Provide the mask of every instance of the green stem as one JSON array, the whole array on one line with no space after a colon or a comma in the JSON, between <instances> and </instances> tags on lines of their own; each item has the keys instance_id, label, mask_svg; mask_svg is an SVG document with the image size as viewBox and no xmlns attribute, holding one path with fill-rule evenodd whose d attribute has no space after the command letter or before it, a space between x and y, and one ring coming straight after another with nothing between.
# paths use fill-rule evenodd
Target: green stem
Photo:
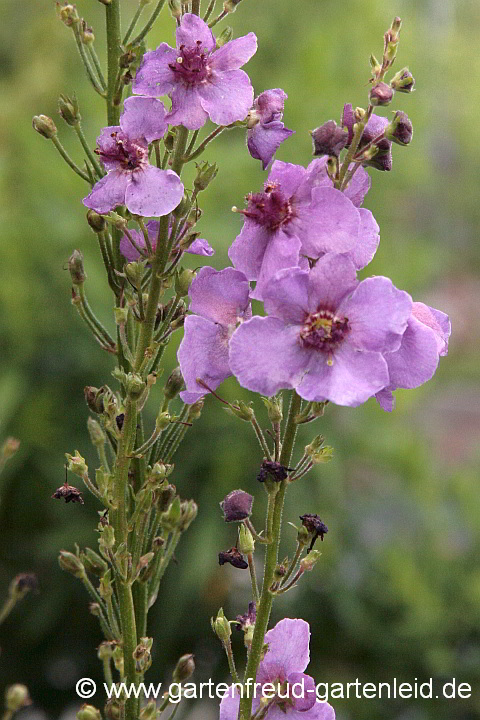
<instances>
[{"instance_id":1,"label":"green stem","mask_svg":"<svg viewBox=\"0 0 480 720\"><path fill-rule=\"evenodd\" d=\"M150 17L148 21L140 33L131 41L131 45L138 45L144 38L150 30L162 9L165 3L165 0L159 0L155 9Z\"/></svg>"},{"instance_id":2,"label":"green stem","mask_svg":"<svg viewBox=\"0 0 480 720\"><path fill-rule=\"evenodd\" d=\"M90 184L90 179L88 175L78 167L74 161L70 157L58 139L58 138L55 134L51 139L55 147L65 161L74 172Z\"/></svg>"},{"instance_id":3,"label":"green stem","mask_svg":"<svg viewBox=\"0 0 480 720\"><path fill-rule=\"evenodd\" d=\"M119 66L119 59L121 51L120 43L121 39L120 16L120 0L112 0L109 4L105 6L106 15L107 55L107 67L108 71L107 90L107 117L108 125L119 125L120 107L114 104L116 79Z\"/></svg>"},{"instance_id":4,"label":"green stem","mask_svg":"<svg viewBox=\"0 0 480 720\"><path fill-rule=\"evenodd\" d=\"M161 559L155 571L150 584L149 597L149 607L153 604L157 596L161 580L172 558L181 536L181 531L175 530L172 534L167 550Z\"/></svg>"},{"instance_id":5,"label":"green stem","mask_svg":"<svg viewBox=\"0 0 480 720\"><path fill-rule=\"evenodd\" d=\"M373 112L373 106L369 105L364 117L357 125L357 129L349 149L342 164L337 181L335 183L336 189L341 189L346 174L360 143L365 128Z\"/></svg>"},{"instance_id":6,"label":"green stem","mask_svg":"<svg viewBox=\"0 0 480 720\"><path fill-rule=\"evenodd\" d=\"M266 442L266 440L262 430L259 425L255 417L256 416L252 416L251 423L256 435L258 440L267 460L271 461L272 459L270 451Z\"/></svg>"},{"instance_id":7,"label":"green stem","mask_svg":"<svg viewBox=\"0 0 480 720\"><path fill-rule=\"evenodd\" d=\"M201 0L192 0L192 7L191 12L196 15L200 15L200 6Z\"/></svg>"},{"instance_id":8,"label":"green stem","mask_svg":"<svg viewBox=\"0 0 480 720\"><path fill-rule=\"evenodd\" d=\"M259 594L257 581L256 572L254 561L252 553L248 553L247 557L250 574L251 580L252 590L252 594L254 602L258 605L260 599Z\"/></svg>"},{"instance_id":9,"label":"green stem","mask_svg":"<svg viewBox=\"0 0 480 720\"><path fill-rule=\"evenodd\" d=\"M85 46L82 41L80 34L78 23L74 22L72 27L78 50L85 68L88 77L95 91L104 98L105 94L96 77L85 50Z\"/></svg>"},{"instance_id":10,"label":"green stem","mask_svg":"<svg viewBox=\"0 0 480 720\"><path fill-rule=\"evenodd\" d=\"M16 604L16 599L11 597L6 600L5 604L4 605L0 611L0 624L3 622L13 609Z\"/></svg>"},{"instance_id":11,"label":"green stem","mask_svg":"<svg viewBox=\"0 0 480 720\"><path fill-rule=\"evenodd\" d=\"M90 56L94 65L101 85L104 92L107 90L107 85L103 73L100 63L93 44L89 43L87 46Z\"/></svg>"},{"instance_id":12,"label":"green stem","mask_svg":"<svg viewBox=\"0 0 480 720\"><path fill-rule=\"evenodd\" d=\"M216 24L226 17L228 13L224 9L215 19L208 24L208 28L213 28Z\"/></svg>"},{"instance_id":13,"label":"green stem","mask_svg":"<svg viewBox=\"0 0 480 720\"><path fill-rule=\"evenodd\" d=\"M232 647L229 639L228 642L224 644L224 647L227 657L230 673L234 683L239 684L240 680L236 669L234 657Z\"/></svg>"},{"instance_id":14,"label":"green stem","mask_svg":"<svg viewBox=\"0 0 480 720\"><path fill-rule=\"evenodd\" d=\"M115 350L115 343L113 339L97 318L89 306L85 293L84 285L83 283L77 286L82 306L85 314L96 329L98 334L102 337L105 343Z\"/></svg>"},{"instance_id":15,"label":"green stem","mask_svg":"<svg viewBox=\"0 0 480 720\"><path fill-rule=\"evenodd\" d=\"M122 42L122 45L126 45L136 25L145 6L141 1L134 15L125 35Z\"/></svg>"},{"instance_id":16,"label":"green stem","mask_svg":"<svg viewBox=\"0 0 480 720\"><path fill-rule=\"evenodd\" d=\"M187 163L197 158L205 149L210 142L227 128L227 126L218 126L215 130L210 133L192 154L187 155L183 160L184 163Z\"/></svg>"},{"instance_id":17,"label":"green stem","mask_svg":"<svg viewBox=\"0 0 480 720\"><path fill-rule=\"evenodd\" d=\"M298 561L299 560L304 548L305 547L303 543L298 543L295 555L291 562L289 567L286 573L281 582L281 586L284 586L287 582L295 568Z\"/></svg>"},{"instance_id":18,"label":"green stem","mask_svg":"<svg viewBox=\"0 0 480 720\"><path fill-rule=\"evenodd\" d=\"M113 680L111 666L110 658L107 657L103 659L103 669L104 677L105 681L110 688L113 684Z\"/></svg>"},{"instance_id":19,"label":"green stem","mask_svg":"<svg viewBox=\"0 0 480 720\"><path fill-rule=\"evenodd\" d=\"M215 7L216 1L217 0L210 0L210 2L207 8L207 10L205 14L202 18L204 22L207 22L213 11Z\"/></svg>"},{"instance_id":20,"label":"green stem","mask_svg":"<svg viewBox=\"0 0 480 720\"><path fill-rule=\"evenodd\" d=\"M98 162L94 154L91 150L85 137L82 129L80 123L76 123L73 127L87 156L95 170L96 173L99 178L102 178L105 174Z\"/></svg>"},{"instance_id":21,"label":"green stem","mask_svg":"<svg viewBox=\"0 0 480 720\"><path fill-rule=\"evenodd\" d=\"M282 515L287 482L283 480L275 496L272 518L272 543L267 546L262 590L251 647L244 678L244 684L250 679L254 682L262 654L265 634L267 630L273 600L273 596L270 590L274 577L275 568L277 564L280 539ZM280 463L285 466L289 466L297 428L294 418L301 408L301 398L293 390L280 458ZM250 720L252 707L253 694L244 692L240 701L239 720Z\"/></svg>"},{"instance_id":22,"label":"green stem","mask_svg":"<svg viewBox=\"0 0 480 720\"><path fill-rule=\"evenodd\" d=\"M128 582L125 583L119 580L117 584L121 618L125 682L129 685L137 682L137 674L133 654L137 645L137 636L134 607L131 584ZM125 720L136 720L137 716L137 708L138 702L132 693L132 696L126 700L125 709Z\"/></svg>"}]
</instances>

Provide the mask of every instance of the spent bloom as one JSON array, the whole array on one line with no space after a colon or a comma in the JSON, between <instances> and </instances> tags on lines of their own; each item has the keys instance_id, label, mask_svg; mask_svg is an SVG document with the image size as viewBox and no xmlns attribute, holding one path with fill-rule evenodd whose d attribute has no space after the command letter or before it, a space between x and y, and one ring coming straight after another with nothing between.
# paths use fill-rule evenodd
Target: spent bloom
<instances>
[{"instance_id":1,"label":"spent bloom","mask_svg":"<svg viewBox=\"0 0 480 720\"><path fill-rule=\"evenodd\" d=\"M285 618L265 634L265 643L268 649L259 665L255 682L260 684L255 689L252 706L252 716L259 710L266 720L334 720L335 714L332 706L325 702L317 701L315 683L312 677L304 673L310 659L309 650L310 631L308 623L300 619ZM237 688L232 685L220 703L220 720L237 720L240 698Z\"/></svg>"},{"instance_id":2,"label":"spent bloom","mask_svg":"<svg viewBox=\"0 0 480 720\"><path fill-rule=\"evenodd\" d=\"M187 247L189 248L184 251L191 254L210 257L214 254L214 250L205 239L197 238ZM131 263L140 259L140 253L130 241L125 233L120 242L120 249L124 257ZM146 223L148 235L153 251L155 252L157 241L160 221L152 220ZM147 250L144 236L142 232L133 229L128 231L136 246L146 254ZM172 254L175 254L181 250L178 242L172 250ZM182 238L182 230L177 234ZM173 220L171 221L170 231L173 225Z\"/></svg>"},{"instance_id":3,"label":"spent bloom","mask_svg":"<svg viewBox=\"0 0 480 720\"><path fill-rule=\"evenodd\" d=\"M249 280L257 280L257 285L251 297L262 300L264 288L269 279L279 270L295 266L308 267L306 257L316 259L328 252L345 253L359 247L358 253L362 254L363 237L367 237L369 247L363 267L374 254L378 240L378 227L369 210L360 211L346 194L334 189L325 171L325 162L314 160L306 169L302 166L278 161L274 162L263 192L247 195L247 208L241 211L245 218L243 228L229 249L229 256L235 267L245 273Z\"/></svg>"},{"instance_id":4,"label":"spent bloom","mask_svg":"<svg viewBox=\"0 0 480 720\"><path fill-rule=\"evenodd\" d=\"M194 14L186 13L176 31L177 50L163 43L155 50L145 54L133 84L133 93L150 97L169 95L173 105L167 116L168 122L173 125L182 125L189 129L200 129L208 118L220 125L227 125L245 118L253 102L253 91L247 74L240 69L256 52L258 42L254 33L232 40L217 49L215 37L206 23Z\"/></svg>"},{"instance_id":5,"label":"spent bloom","mask_svg":"<svg viewBox=\"0 0 480 720\"><path fill-rule=\"evenodd\" d=\"M434 374L438 365L439 357L447 354L451 326L448 316L444 313L420 302L413 302L412 311L400 346L397 351L385 354L389 372L389 385L376 395L376 399L384 410L392 411L394 407L394 399L392 391L398 388L415 388L428 381Z\"/></svg>"},{"instance_id":6,"label":"spent bloom","mask_svg":"<svg viewBox=\"0 0 480 720\"><path fill-rule=\"evenodd\" d=\"M268 317L255 317L238 328L230 340L230 367L242 386L271 397L282 388L295 388L300 396L309 401L324 402L328 400L339 405L357 406L389 385L388 366L383 354L398 350L411 313L412 301L408 294L395 288L387 277L373 277L358 283L354 263L345 255L330 253L320 259L309 273L296 268L279 271L265 288L264 302Z\"/></svg>"},{"instance_id":7,"label":"spent bloom","mask_svg":"<svg viewBox=\"0 0 480 720\"><path fill-rule=\"evenodd\" d=\"M107 175L96 183L91 192L83 201L84 205L101 214L107 213L119 205L125 204L131 213L145 216L160 216L168 214L178 205L183 197L183 185L177 174L171 170L162 170L150 164L148 157L148 144L154 140L163 137L168 125L166 120L163 103L152 98L130 97L124 102L124 110L120 118L120 125L105 127L97 139L98 146L96 151L107 171Z\"/></svg>"},{"instance_id":8,"label":"spent bloom","mask_svg":"<svg viewBox=\"0 0 480 720\"><path fill-rule=\"evenodd\" d=\"M178 359L186 387L180 396L185 403L192 404L209 391L197 382L197 378L203 380L212 391L231 374L228 357L228 343L238 324L251 317L251 308L249 300L249 284L244 274L230 267L219 272L208 266L201 269L189 287L190 309L194 314L185 318L184 336L178 351Z\"/></svg>"},{"instance_id":9,"label":"spent bloom","mask_svg":"<svg viewBox=\"0 0 480 720\"><path fill-rule=\"evenodd\" d=\"M288 97L282 89L272 89L263 92L255 99L253 107L249 112L247 118L247 147L252 157L262 161L262 166L265 170L281 143L295 132L284 127L282 120L284 105L284 100Z\"/></svg>"}]
</instances>

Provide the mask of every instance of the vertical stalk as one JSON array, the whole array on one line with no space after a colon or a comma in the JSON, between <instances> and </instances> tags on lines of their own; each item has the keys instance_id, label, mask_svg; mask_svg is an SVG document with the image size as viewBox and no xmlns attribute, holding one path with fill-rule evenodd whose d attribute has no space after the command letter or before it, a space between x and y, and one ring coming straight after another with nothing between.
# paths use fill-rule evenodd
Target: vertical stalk
<instances>
[{"instance_id":1,"label":"vertical stalk","mask_svg":"<svg viewBox=\"0 0 480 720\"><path fill-rule=\"evenodd\" d=\"M120 114L120 106L114 104L114 99L116 87L116 80L119 64L121 36L120 17L120 0L111 0L110 4L105 6L106 12L107 57L108 78L107 81L107 117L108 125L118 125Z\"/></svg>"},{"instance_id":2,"label":"vertical stalk","mask_svg":"<svg viewBox=\"0 0 480 720\"><path fill-rule=\"evenodd\" d=\"M270 590L274 577L275 568L278 560L278 554L280 539L282 514L287 483L284 479L275 497L272 521L272 542L266 548L265 567L261 597L257 612L256 622L249 656L244 678L244 683L250 678L254 682L260 661L272 606L273 596ZM294 418L299 413L301 406L301 398L293 390L280 458L280 463L285 466L289 465L294 443L297 427ZM253 694L247 695L244 684L244 692L240 701L239 720L250 720L252 707Z\"/></svg>"}]
</instances>

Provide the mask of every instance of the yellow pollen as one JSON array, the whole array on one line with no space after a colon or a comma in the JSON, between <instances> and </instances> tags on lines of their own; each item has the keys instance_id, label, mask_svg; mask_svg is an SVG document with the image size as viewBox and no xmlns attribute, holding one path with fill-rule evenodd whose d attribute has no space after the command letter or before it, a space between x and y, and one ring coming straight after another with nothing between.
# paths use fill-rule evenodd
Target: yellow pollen
<instances>
[{"instance_id":1,"label":"yellow pollen","mask_svg":"<svg viewBox=\"0 0 480 720\"><path fill-rule=\"evenodd\" d=\"M183 59L180 55L178 58L177 56L176 62L180 64L183 63Z\"/></svg>"},{"instance_id":2,"label":"yellow pollen","mask_svg":"<svg viewBox=\"0 0 480 720\"><path fill-rule=\"evenodd\" d=\"M327 365L330 367L332 367L334 363L333 356L330 352L327 358Z\"/></svg>"}]
</instances>

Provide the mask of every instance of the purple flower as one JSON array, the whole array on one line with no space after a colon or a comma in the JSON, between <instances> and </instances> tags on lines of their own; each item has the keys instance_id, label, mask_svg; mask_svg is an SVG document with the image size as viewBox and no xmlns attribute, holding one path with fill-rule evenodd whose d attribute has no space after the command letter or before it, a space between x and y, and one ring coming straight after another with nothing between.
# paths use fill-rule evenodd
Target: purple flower
<instances>
[{"instance_id":1,"label":"purple flower","mask_svg":"<svg viewBox=\"0 0 480 720\"><path fill-rule=\"evenodd\" d=\"M197 255L206 256L210 257L214 254L214 250L205 239L196 238L186 251L187 253ZM140 258L140 254L132 244L126 235L123 235L120 244L120 250L125 258L130 262L136 261ZM159 221L153 220L146 223L149 239L154 252L156 248L159 225ZM146 249L146 243L142 232L135 230L130 230L129 232L135 243L142 251ZM175 255L180 249L177 242L172 251ZM178 237L182 237L181 230Z\"/></svg>"},{"instance_id":2,"label":"purple flower","mask_svg":"<svg viewBox=\"0 0 480 720\"><path fill-rule=\"evenodd\" d=\"M228 357L228 343L238 324L251 317L251 308L249 300L249 284L244 274L230 267L218 272L210 267L203 267L192 282L189 291L190 301L190 310L196 314L185 318L184 336L178 351L178 359L185 382L186 390L179 394L184 403L192 404L209 391L197 383L197 378L202 379L212 391L231 374Z\"/></svg>"},{"instance_id":3,"label":"purple flower","mask_svg":"<svg viewBox=\"0 0 480 720\"><path fill-rule=\"evenodd\" d=\"M256 681L261 687L250 687L250 692L254 694L252 708L252 716L259 708L262 697L268 698L265 714L265 720L334 720L335 716L333 708L326 702L317 699L314 679L304 673L309 661L309 644L310 634L309 625L304 620L285 618L264 635L268 649L258 668ZM220 720L237 720L240 700L239 692L237 686L230 686L220 705Z\"/></svg>"},{"instance_id":4,"label":"purple flower","mask_svg":"<svg viewBox=\"0 0 480 720\"><path fill-rule=\"evenodd\" d=\"M383 171L390 171L392 167L392 155L391 150L392 142L383 137L375 143L379 150L377 154L369 161L364 164ZM389 124L389 120L387 118L372 114L364 130L358 149L360 150L373 140L381 135ZM349 103L344 106L342 122L342 127L346 128L348 132L347 148L350 145L354 134L353 128L355 121L352 105Z\"/></svg>"},{"instance_id":5,"label":"purple flower","mask_svg":"<svg viewBox=\"0 0 480 720\"><path fill-rule=\"evenodd\" d=\"M436 370L440 356L446 355L448 351L448 339L452 330L448 316L442 312L419 302L413 302L412 311L399 350L385 354L389 372L389 385L376 395L376 399L384 410L392 411L395 405L392 391L398 388L415 388L426 382L432 377Z\"/></svg>"},{"instance_id":6,"label":"purple flower","mask_svg":"<svg viewBox=\"0 0 480 720\"><path fill-rule=\"evenodd\" d=\"M171 125L183 125L189 129L200 129L209 117L216 124L227 125L245 118L253 103L253 92L248 75L239 69L256 53L257 41L254 33L232 40L217 50L215 38L207 24L196 15L187 13L183 17L176 32L177 50L163 43L154 51L145 54L133 84L134 93L151 97L157 97L167 94L171 97L172 107L166 118Z\"/></svg>"},{"instance_id":7,"label":"purple flower","mask_svg":"<svg viewBox=\"0 0 480 720\"><path fill-rule=\"evenodd\" d=\"M220 504L221 507L224 513L224 518L225 522L231 522L240 521L250 516L254 499L251 495L240 489L230 492Z\"/></svg>"},{"instance_id":8,"label":"purple flower","mask_svg":"<svg viewBox=\"0 0 480 720\"><path fill-rule=\"evenodd\" d=\"M245 273L249 280L257 280L257 285L251 297L262 300L265 285L277 271L290 267L299 266L306 269L308 265L305 256L316 259L329 252L345 253L354 249L354 261L360 268L373 257L378 241L378 227L369 211L358 209L346 194L333 188L321 160L315 160L306 168L275 160L263 192L251 194L247 197L247 208L241 211L245 217L244 226L229 250L229 256L235 267Z\"/></svg>"},{"instance_id":9,"label":"purple flower","mask_svg":"<svg viewBox=\"0 0 480 720\"><path fill-rule=\"evenodd\" d=\"M104 128L97 139L98 153L107 171L107 175L95 184L91 192L83 201L84 205L103 215L119 205L125 204L131 213L143 216L160 216L168 214L179 204L183 196L183 185L177 174L170 170L161 170L149 164L148 155L148 143L163 136L167 127L163 102L150 98L130 97L125 102L119 125Z\"/></svg>"},{"instance_id":10,"label":"purple flower","mask_svg":"<svg viewBox=\"0 0 480 720\"><path fill-rule=\"evenodd\" d=\"M262 161L264 171L270 162L281 143L295 132L286 128L282 121L284 105L284 101L287 97L286 93L280 89L266 90L258 96L254 102L253 108L249 112L247 118L247 147L252 157Z\"/></svg>"},{"instance_id":11,"label":"purple flower","mask_svg":"<svg viewBox=\"0 0 480 720\"><path fill-rule=\"evenodd\" d=\"M345 255L330 253L319 260L310 273L294 268L280 271L265 288L264 301L269 317L255 317L238 328L230 340L230 368L242 386L271 397L282 388L294 388L305 400L322 402L329 400L339 405L357 406L389 384L388 365L382 354L398 350L411 313L412 301L407 293L397 290L387 277L372 277L358 284L354 263Z\"/></svg>"}]
</instances>

